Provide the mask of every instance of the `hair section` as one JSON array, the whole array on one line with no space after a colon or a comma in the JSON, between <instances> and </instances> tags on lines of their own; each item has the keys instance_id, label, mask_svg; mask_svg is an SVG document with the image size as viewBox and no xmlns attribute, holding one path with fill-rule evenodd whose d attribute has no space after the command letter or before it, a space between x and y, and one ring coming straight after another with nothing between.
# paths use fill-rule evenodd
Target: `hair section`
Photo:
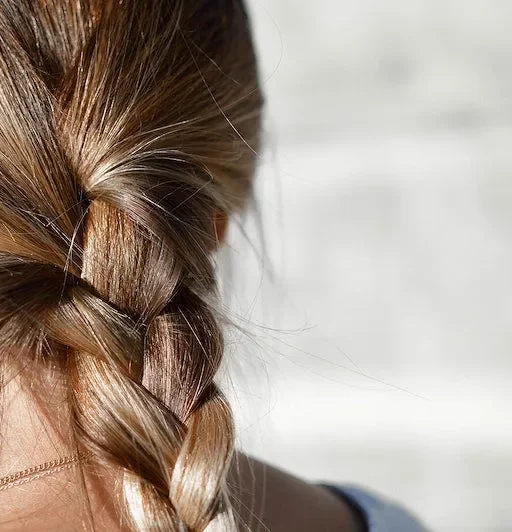
<instances>
[{"instance_id":1,"label":"hair section","mask_svg":"<svg viewBox=\"0 0 512 532\"><path fill-rule=\"evenodd\" d=\"M223 337L215 307L217 292L212 252L216 244L213 222L216 213L230 214L243 209L249 197L258 149L262 101L247 15L240 0L4 0L0 6L0 330L4 365L11 363L7 355L15 346L36 363L59 362L69 389L69 405L77 447L90 452L96 462L121 471L126 513L133 529L157 531L201 531L210 526L225 530L232 527L226 481L233 451L232 413L214 379L223 355Z\"/></svg>"}]
</instances>

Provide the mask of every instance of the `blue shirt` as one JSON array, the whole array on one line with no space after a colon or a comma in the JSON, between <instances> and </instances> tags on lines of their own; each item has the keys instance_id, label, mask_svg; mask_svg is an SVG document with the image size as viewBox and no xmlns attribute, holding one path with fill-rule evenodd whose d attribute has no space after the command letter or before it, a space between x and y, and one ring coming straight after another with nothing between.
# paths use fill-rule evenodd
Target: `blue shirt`
<instances>
[{"instance_id":1,"label":"blue shirt","mask_svg":"<svg viewBox=\"0 0 512 532\"><path fill-rule=\"evenodd\" d=\"M344 500L360 518L364 532L429 532L427 528L416 518L410 513L395 502L364 488L349 484L321 484L333 493Z\"/></svg>"}]
</instances>

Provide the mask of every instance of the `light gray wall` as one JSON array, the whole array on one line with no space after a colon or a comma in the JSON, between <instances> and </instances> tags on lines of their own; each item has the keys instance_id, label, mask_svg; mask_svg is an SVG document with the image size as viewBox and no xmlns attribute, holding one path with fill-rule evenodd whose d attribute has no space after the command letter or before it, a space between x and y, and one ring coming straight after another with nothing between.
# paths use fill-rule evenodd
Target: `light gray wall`
<instances>
[{"instance_id":1,"label":"light gray wall","mask_svg":"<svg viewBox=\"0 0 512 532\"><path fill-rule=\"evenodd\" d=\"M240 429L240 444L253 453L310 479L351 481L371 487L403 502L438 532L503 532L512 530L510 487L512 479L512 390L512 289L509 278L512 267L512 3L504 0L357 0L249 0L267 99L266 147L258 177L258 196L271 262L264 262L265 272L233 223L225 255L232 265L224 270L224 289L232 295L231 308L246 320L252 336L232 334L228 340L234 384L231 388ZM254 222L248 221L248 234L255 240ZM271 264L276 272L273 282L266 272Z\"/></svg>"}]
</instances>

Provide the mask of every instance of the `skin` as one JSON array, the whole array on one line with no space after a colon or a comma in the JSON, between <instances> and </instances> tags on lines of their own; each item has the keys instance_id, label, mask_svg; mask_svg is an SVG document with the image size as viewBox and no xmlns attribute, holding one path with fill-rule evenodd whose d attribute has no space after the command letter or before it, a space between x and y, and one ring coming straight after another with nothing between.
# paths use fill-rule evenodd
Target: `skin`
<instances>
[{"instance_id":1,"label":"skin","mask_svg":"<svg viewBox=\"0 0 512 532\"><path fill-rule=\"evenodd\" d=\"M217 237L219 248L225 240L227 232L228 224L228 218L223 212L218 212L215 216L214 221L215 229L215 233Z\"/></svg>"},{"instance_id":2,"label":"skin","mask_svg":"<svg viewBox=\"0 0 512 532\"><path fill-rule=\"evenodd\" d=\"M84 463L83 478L77 466L8 490L0 491L0 531L5 532L61 532L93 530L97 532L128 532L128 527L119 523L116 513L116 499L120 494L116 489L115 476L112 471ZM235 502L235 510L239 515L239 530L283 532L359 532L355 519L346 505L327 490L241 453L236 453L237 475L234 467L229 480L240 503ZM4 389L5 397L2 420L4 431L0 456L0 477L71 453L69 445L70 437L65 390L54 373L42 374L38 367L38 380L45 383L45 393L30 393L16 375L11 376ZM219 215L214 219L219 246L226 237L228 222L225 216ZM80 484L82 480L87 484L91 513L85 512Z\"/></svg>"},{"instance_id":3,"label":"skin","mask_svg":"<svg viewBox=\"0 0 512 532\"><path fill-rule=\"evenodd\" d=\"M236 453L237 475L234 467L229 480L235 494L235 511L239 512L239 530L283 532L359 532L348 508L326 490L241 453ZM8 490L0 491L0 531L5 532L67 532L72 531L129 532L128 527L120 525L116 513L116 498L121 495L116 489L115 476L112 471L84 463L84 472L90 500L91 515L85 511L80 486L80 469L75 467ZM66 429L68 422L64 389L55 381L51 393L37 400L25 390L18 379L13 378L6 387L3 423L8 428L0 460L0 477L69 453L69 434Z\"/></svg>"}]
</instances>

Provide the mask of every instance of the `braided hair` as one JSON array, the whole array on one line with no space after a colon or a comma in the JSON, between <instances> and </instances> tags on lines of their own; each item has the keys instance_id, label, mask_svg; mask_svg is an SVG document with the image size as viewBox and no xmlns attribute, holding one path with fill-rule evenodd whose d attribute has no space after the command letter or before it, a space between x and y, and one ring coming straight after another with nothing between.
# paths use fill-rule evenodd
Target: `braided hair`
<instances>
[{"instance_id":1,"label":"braided hair","mask_svg":"<svg viewBox=\"0 0 512 532\"><path fill-rule=\"evenodd\" d=\"M240 0L5 0L0 3L0 335L3 355L10 346L25 346L38 362L57 362L65 378L74 439L78 448L91 454L93 461L119 471L124 495L120 509L133 530L174 531L230 530L233 526L226 477L233 455L233 421L228 403L213 380L223 356L223 337L216 308L218 296L212 252L216 244L214 217L241 211L252 194L252 178L257 160L262 102L248 18Z\"/></svg>"}]
</instances>

